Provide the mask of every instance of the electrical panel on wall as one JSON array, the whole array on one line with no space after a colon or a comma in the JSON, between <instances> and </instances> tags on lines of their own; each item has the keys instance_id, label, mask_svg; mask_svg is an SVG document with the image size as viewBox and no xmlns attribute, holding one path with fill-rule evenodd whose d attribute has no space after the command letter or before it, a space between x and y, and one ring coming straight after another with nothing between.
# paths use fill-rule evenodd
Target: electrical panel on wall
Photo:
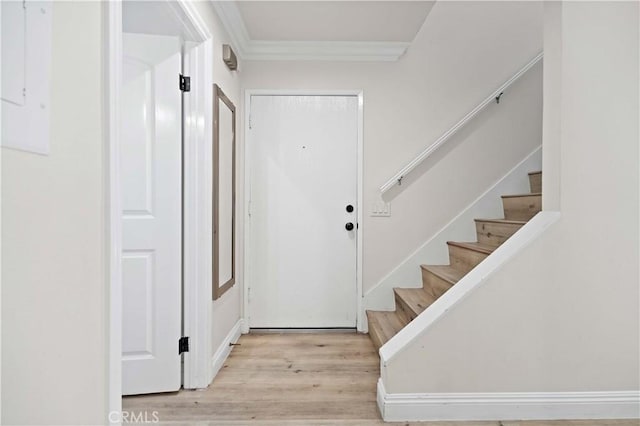
<instances>
[{"instance_id":1,"label":"electrical panel on wall","mask_svg":"<svg viewBox=\"0 0 640 426\"><path fill-rule=\"evenodd\" d=\"M50 81L51 77L52 1L1 1L0 6L0 24L1 56L2 69L1 74L1 90L2 130L0 146L42 154L49 154Z\"/></svg>"}]
</instances>

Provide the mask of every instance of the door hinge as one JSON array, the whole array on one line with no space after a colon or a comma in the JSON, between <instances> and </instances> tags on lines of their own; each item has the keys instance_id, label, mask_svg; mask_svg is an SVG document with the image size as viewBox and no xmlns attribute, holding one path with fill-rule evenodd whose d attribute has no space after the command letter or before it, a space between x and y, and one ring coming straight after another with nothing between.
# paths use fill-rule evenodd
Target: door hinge
<instances>
[{"instance_id":1,"label":"door hinge","mask_svg":"<svg viewBox=\"0 0 640 426\"><path fill-rule=\"evenodd\" d=\"M190 92L190 77L180 74L179 77L179 87L182 92Z\"/></svg>"},{"instance_id":2,"label":"door hinge","mask_svg":"<svg viewBox=\"0 0 640 426\"><path fill-rule=\"evenodd\" d=\"M252 129L252 118L250 113L249 115L249 121L248 119L249 123L249 129Z\"/></svg>"},{"instance_id":3,"label":"door hinge","mask_svg":"<svg viewBox=\"0 0 640 426\"><path fill-rule=\"evenodd\" d=\"M179 340L179 355L185 352L189 352L189 337L181 337Z\"/></svg>"}]
</instances>

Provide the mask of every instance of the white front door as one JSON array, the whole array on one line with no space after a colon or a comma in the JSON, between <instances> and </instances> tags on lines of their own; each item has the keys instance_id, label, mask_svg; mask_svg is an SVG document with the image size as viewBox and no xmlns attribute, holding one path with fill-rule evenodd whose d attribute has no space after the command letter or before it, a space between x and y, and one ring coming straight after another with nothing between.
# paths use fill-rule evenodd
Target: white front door
<instances>
[{"instance_id":1,"label":"white front door","mask_svg":"<svg viewBox=\"0 0 640 426\"><path fill-rule=\"evenodd\" d=\"M122 388L125 395L179 390L181 383L180 361L178 342L181 332L181 178L182 151L181 130L182 117L181 96L178 83L181 70L181 42L174 37L133 34L123 34L123 86L121 92L121 176L123 240L122 266L123 282L123 376Z\"/></svg>"},{"instance_id":2,"label":"white front door","mask_svg":"<svg viewBox=\"0 0 640 426\"><path fill-rule=\"evenodd\" d=\"M320 328L356 326L357 297L356 271L358 98L354 96L251 96L250 127L248 139L251 160L250 201L250 253L249 326L255 328Z\"/></svg>"}]
</instances>

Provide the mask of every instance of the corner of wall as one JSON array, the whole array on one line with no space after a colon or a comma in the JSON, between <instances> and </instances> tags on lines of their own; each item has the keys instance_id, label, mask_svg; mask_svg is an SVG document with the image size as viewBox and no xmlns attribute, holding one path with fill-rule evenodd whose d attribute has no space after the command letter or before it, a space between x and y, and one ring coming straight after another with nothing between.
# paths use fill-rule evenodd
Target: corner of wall
<instances>
[{"instance_id":1,"label":"corner of wall","mask_svg":"<svg viewBox=\"0 0 640 426\"><path fill-rule=\"evenodd\" d=\"M211 383L223 365L233 348L233 344L236 344L245 327L245 323L243 319L239 319L224 339L214 354L211 359L211 368L208 383Z\"/></svg>"}]
</instances>

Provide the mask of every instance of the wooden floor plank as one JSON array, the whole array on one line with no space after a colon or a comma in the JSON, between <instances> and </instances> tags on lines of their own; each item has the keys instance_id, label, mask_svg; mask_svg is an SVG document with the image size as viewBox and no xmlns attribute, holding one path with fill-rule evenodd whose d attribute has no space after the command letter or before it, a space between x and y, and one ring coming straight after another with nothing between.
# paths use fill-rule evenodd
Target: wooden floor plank
<instances>
[{"instance_id":1,"label":"wooden floor plank","mask_svg":"<svg viewBox=\"0 0 640 426\"><path fill-rule=\"evenodd\" d=\"M211 386L206 391L184 391L172 394L126 397L122 403L126 411L157 411L161 421L177 424L181 422L209 422L216 424L223 422L238 422L242 424L273 421L280 425L285 421L292 421L297 424L330 421L325 424L338 424L342 421L352 421L373 424L380 420L376 402L376 384L379 373L379 359L368 336L354 333L293 333L289 334L253 334L242 336Z\"/></svg>"},{"instance_id":2,"label":"wooden floor plank","mask_svg":"<svg viewBox=\"0 0 640 426\"><path fill-rule=\"evenodd\" d=\"M210 426L255 425L274 426L313 425L322 426L335 425L364 426L376 425L485 426L500 426L500 422L478 422L382 423L376 404L376 385L379 375L379 359L368 335L349 333L293 333L289 334L253 334L242 336L212 384L205 390L127 397L123 398L123 411L137 414L146 412L149 419L156 412L161 424ZM594 426L598 425L617 426L631 426L629 422L598 421L594 422L502 422L503 426Z\"/></svg>"}]
</instances>

